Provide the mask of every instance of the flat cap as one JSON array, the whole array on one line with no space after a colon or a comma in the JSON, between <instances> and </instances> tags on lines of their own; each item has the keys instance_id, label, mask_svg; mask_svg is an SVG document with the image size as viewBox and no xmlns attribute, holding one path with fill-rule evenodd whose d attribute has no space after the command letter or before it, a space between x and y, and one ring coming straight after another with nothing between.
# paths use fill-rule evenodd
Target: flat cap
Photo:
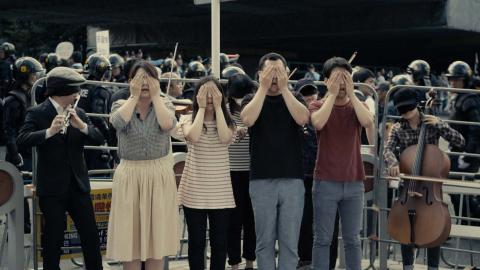
<instances>
[{"instance_id":1,"label":"flat cap","mask_svg":"<svg viewBox=\"0 0 480 270\"><path fill-rule=\"evenodd\" d=\"M73 94L80 91L80 85L84 84L86 80L83 76L73 69L66 67L56 67L49 72L46 77L46 84L47 88L46 95L49 96L65 96Z\"/></svg>"}]
</instances>

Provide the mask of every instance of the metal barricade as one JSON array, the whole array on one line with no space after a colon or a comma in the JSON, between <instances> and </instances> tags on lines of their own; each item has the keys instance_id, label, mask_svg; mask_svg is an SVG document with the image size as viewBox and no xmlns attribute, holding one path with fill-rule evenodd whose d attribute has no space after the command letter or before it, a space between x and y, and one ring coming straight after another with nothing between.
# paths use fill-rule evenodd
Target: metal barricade
<instances>
[{"instance_id":1,"label":"metal barricade","mask_svg":"<svg viewBox=\"0 0 480 270\"><path fill-rule=\"evenodd\" d=\"M381 172L385 171L385 163L383 162L383 158L380 158L378 184L376 187L376 204L380 206L379 227L379 239L377 240L380 244L379 255L380 264L380 269L387 269L387 263L389 250L388 245L391 244L400 244L396 241L390 240L387 231L387 212L390 210L387 206L387 198L388 190L387 181L381 176ZM388 119L398 119L401 117L388 115L388 103L393 93L402 88L410 88L424 91L428 91L432 89L439 91L446 91L460 93L479 93L478 90L466 89L459 89L444 87L431 87L407 85L399 85L391 88L387 93L385 98L384 119L382 120L380 130L381 134L381 138L385 138L386 134L386 126ZM460 201L460 212L463 207L463 194L471 194L472 190L475 190L475 194L480 191L480 184L467 190L465 189L456 189L456 192L460 193L462 197ZM457 255L460 252L474 254L480 254L478 251L461 249L460 250L457 239L457 248L441 247L442 250L454 251ZM476 122L472 122L449 120L442 120L447 123L452 123L460 125L471 125L480 126L480 123ZM474 153L462 153L446 151L446 154L450 156L456 156L461 155L480 158L480 154ZM467 218L454 216L453 219L460 220L480 221L480 219ZM464 181L466 176L472 176L472 174L456 172L450 175L462 176ZM384 148L385 146L383 141L379 145L379 157L383 155ZM450 184L444 184L445 193L453 192ZM458 267L458 261L453 264L445 261L446 264L451 266Z\"/></svg>"}]
</instances>

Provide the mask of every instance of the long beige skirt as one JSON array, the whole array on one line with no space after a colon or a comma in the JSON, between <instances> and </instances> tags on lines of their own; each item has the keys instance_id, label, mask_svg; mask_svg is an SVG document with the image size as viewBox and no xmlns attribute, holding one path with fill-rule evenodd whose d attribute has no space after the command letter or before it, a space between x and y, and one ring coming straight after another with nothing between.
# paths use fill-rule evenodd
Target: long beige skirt
<instances>
[{"instance_id":1,"label":"long beige skirt","mask_svg":"<svg viewBox=\"0 0 480 270\"><path fill-rule=\"evenodd\" d=\"M113 260L125 262L136 260L161 259L165 256L173 255L177 253L179 242L178 226L179 218L177 199L177 191L173 167L173 157L169 155L159 159L138 161L122 160L116 169L113 180L112 201L108 228L107 251L106 257Z\"/></svg>"}]
</instances>

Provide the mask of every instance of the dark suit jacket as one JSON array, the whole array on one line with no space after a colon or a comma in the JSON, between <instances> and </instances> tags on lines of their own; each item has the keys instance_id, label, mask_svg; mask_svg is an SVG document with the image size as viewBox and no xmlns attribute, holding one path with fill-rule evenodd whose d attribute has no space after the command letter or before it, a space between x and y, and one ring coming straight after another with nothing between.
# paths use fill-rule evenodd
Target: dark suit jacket
<instances>
[{"instance_id":1,"label":"dark suit jacket","mask_svg":"<svg viewBox=\"0 0 480 270\"><path fill-rule=\"evenodd\" d=\"M25 121L19 132L17 144L23 147L37 147L38 158L37 167L37 181L36 188L38 196L53 196L63 194L67 192L71 181L76 181L81 191L90 192L90 186L87 169L84 156L84 145L100 145L104 140L102 134L93 126L83 110L76 108L77 114L88 126L88 135L86 135L76 128L69 126L65 135L58 133L46 140L46 130L50 127L53 120L58 113L52 103L48 100L35 107L29 109L26 114Z\"/></svg>"}]
</instances>

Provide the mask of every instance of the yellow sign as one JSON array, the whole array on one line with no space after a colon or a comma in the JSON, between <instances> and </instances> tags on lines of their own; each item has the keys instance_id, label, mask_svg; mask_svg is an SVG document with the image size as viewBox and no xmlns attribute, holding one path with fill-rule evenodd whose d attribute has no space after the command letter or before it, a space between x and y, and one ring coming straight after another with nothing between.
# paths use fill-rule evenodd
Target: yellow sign
<instances>
[{"instance_id":1,"label":"yellow sign","mask_svg":"<svg viewBox=\"0 0 480 270\"><path fill-rule=\"evenodd\" d=\"M91 195L93 206L95 213L95 217L99 235L101 249L103 254L106 248L107 238L108 222L111 203L112 193L112 189L96 189L91 191ZM73 221L70 216L68 216L66 229L64 233L64 240L62 248L68 248L62 250L62 254L61 259L68 259L82 257L82 251L80 247L80 238ZM37 245L41 246L42 227L43 223L40 215L37 215L36 228ZM40 249L37 254L38 254L39 261L43 261ZM37 208L37 213L39 213L41 209ZM67 249L70 247L79 247L72 249Z\"/></svg>"}]
</instances>

